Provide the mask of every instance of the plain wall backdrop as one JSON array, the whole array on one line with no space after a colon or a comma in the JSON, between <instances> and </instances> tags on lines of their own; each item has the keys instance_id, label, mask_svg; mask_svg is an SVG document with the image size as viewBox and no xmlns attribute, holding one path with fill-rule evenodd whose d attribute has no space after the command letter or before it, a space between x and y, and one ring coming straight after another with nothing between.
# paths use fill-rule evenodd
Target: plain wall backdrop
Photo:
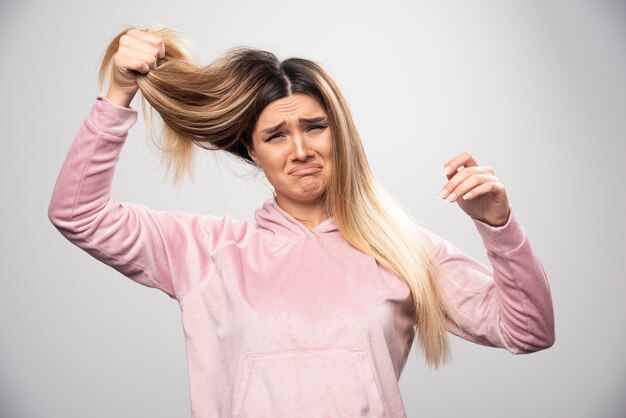
<instances>
[{"instance_id":1,"label":"plain wall backdrop","mask_svg":"<svg viewBox=\"0 0 626 418\"><path fill-rule=\"evenodd\" d=\"M98 94L97 69L106 45L126 24L144 27L156 23L182 30L193 42L203 65L237 44L269 49L283 59L294 56L316 60L333 75L346 96L376 177L418 221L482 262L489 263L477 231L458 205L436 199L446 180L441 173L445 160L469 150L481 165L492 165L543 263L553 290L557 338L553 348L521 357L452 337L454 361L437 372L429 370L413 348L400 382L408 417L626 417L626 307L624 162L626 133L626 3L622 1L329 1L301 2L284 0L248 1L73 1L0 1L0 88L2 140L0 179L2 183L0 290L0 416L9 418L140 417L186 417L190 415L185 349L178 304L159 291L138 285L66 241L47 219L47 208L55 181L68 148ZM140 116L122 152L113 186L114 198L160 208L252 219L253 212L273 191L263 176L219 153L198 153L196 181L175 189L167 178Z\"/></svg>"}]
</instances>

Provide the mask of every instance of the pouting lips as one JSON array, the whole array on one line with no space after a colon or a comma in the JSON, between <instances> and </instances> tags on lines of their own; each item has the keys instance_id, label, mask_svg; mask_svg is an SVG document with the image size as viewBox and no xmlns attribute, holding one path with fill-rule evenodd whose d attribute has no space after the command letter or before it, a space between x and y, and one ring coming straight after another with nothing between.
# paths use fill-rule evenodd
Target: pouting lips
<instances>
[{"instance_id":1,"label":"pouting lips","mask_svg":"<svg viewBox=\"0 0 626 418\"><path fill-rule=\"evenodd\" d=\"M294 175L299 175L310 174L318 172L322 169L321 165L317 164L308 164L304 165L295 167L291 170L290 170L289 174Z\"/></svg>"}]
</instances>

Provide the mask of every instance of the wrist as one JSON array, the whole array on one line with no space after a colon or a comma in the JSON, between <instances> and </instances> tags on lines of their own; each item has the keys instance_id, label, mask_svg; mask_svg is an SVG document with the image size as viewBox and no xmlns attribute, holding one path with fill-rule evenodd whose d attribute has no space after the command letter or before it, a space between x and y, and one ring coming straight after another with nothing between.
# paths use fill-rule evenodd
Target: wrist
<instances>
[{"instance_id":1,"label":"wrist","mask_svg":"<svg viewBox=\"0 0 626 418\"><path fill-rule=\"evenodd\" d=\"M109 89L106 95L107 99L116 104L122 107L126 107L128 108L136 92L130 93L121 91L113 86L109 88Z\"/></svg>"},{"instance_id":2,"label":"wrist","mask_svg":"<svg viewBox=\"0 0 626 418\"><path fill-rule=\"evenodd\" d=\"M502 227L507 224L508 224L511 216L511 212L510 207L509 209L506 216L502 217L494 218L486 219L488 218L473 218L476 220L484 223L490 226L491 227L498 228Z\"/></svg>"}]
</instances>

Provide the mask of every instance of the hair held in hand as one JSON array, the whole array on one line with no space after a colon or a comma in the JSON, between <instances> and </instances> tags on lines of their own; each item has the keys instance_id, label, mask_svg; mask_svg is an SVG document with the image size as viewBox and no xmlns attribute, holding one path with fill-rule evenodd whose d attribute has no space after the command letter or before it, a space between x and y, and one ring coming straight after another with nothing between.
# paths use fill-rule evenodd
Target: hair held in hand
<instances>
[{"instance_id":1,"label":"hair held in hand","mask_svg":"<svg viewBox=\"0 0 626 418\"><path fill-rule=\"evenodd\" d=\"M308 59L292 58L281 61L271 52L245 47L234 47L206 66L197 63L187 41L174 29L153 27L146 30L160 36L165 42L165 56L157 61L157 67L137 76L137 84L141 93L144 116L148 118L145 104L156 110L164 122L160 147L167 164L167 172L173 166L175 184L185 174L193 175L194 145L207 150L222 150L254 165L247 151L258 116L269 103L295 93L303 93L317 99L327 113L333 140L331 178L324 196L327 213L331 214L338 228L349 243L404 279L410 287L414 303L418 344L429 364L436 368L450 357L446 320L454 320L437 284L437 274L444 274L425 245L416 223L390 196L373 176L346 101L333 79L320 65ZM127 28L113 39L105 52L100 71L101 87L110 69L121 37L132 28Z\"/></svg>"}]
</instances>

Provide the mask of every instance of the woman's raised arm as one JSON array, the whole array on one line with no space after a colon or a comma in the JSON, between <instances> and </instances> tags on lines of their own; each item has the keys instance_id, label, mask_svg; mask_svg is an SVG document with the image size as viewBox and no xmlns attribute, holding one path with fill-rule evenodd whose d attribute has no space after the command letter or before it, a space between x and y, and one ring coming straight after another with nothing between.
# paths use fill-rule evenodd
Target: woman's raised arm
<instances>
[{"instance_id":1,"label":"woman's raised arm","mask_svg":"<svg viewBox=\"0 0 626 418\"><path fill-rule=\"evenodd\" d=\"M113 267L126 276L143 285L160 289L171 297L180 300L184 295L205 278L213 263L214 256L224 241L241 239L247 228L245 223L231 218L206 215L194 215L178 211L157 211L140 204L117 201L111 198L111 187L116 163L127 136L127 131L136 121L137 111L117 105L100 95L83 123L69 150L57 179L48 209L48 217L58 230L70 241L104 263Z\"/></svg>"},{"instance_id":2,"label":"woman's raised arm","mask_svg":"<svg viewBox=\"0 0 626 418\"><path fill-rule=\"evenodd\" d=\"M248 228L246 223L226 216L194 215L178 211L156 211L139 204L117 201L111 198L111 188L115 167L129 130L136 122L137 112L128 106L137 90L134 71L145 72L152 68L163 51L154 35L136 30L132 30L120 38L120 47L114 58L114 71L108 96L99 96L71 145L57 179L48 209L48 218L67 239L104 263L113 267L126 276L143 285L160 289L171 297L180 300L206 277L221 243L240 239Z\"/></svg>"}]
</instances>

